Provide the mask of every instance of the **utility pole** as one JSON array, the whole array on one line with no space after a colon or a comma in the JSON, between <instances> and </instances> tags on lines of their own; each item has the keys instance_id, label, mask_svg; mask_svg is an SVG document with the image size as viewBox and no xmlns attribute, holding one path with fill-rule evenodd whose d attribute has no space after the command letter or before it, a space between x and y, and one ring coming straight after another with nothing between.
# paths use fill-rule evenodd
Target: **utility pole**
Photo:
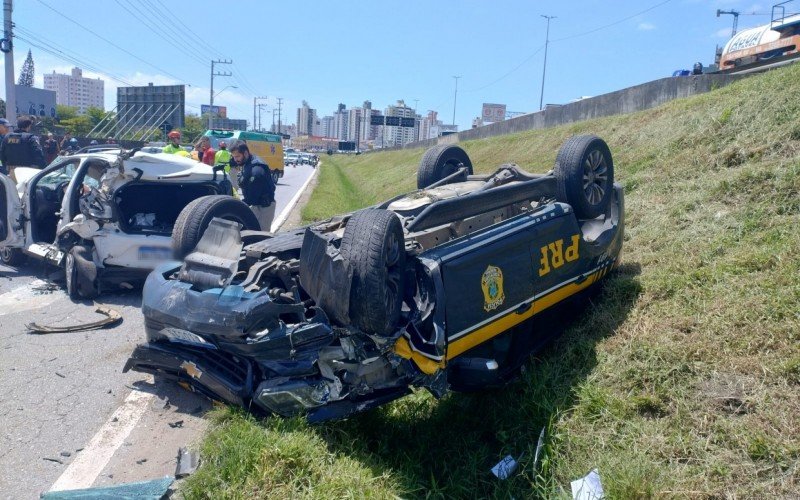
<instances>
[{"instance_id":1,"label":"utility pole","mask_svg":"<svg viewBox=\"0 0 800 500\"><path fill-rule=\"evenodd\" d=\"M415 141L419 141L419 128L417 118L417 108L419 99L414 99L415 105L414 109L415 129Z\"/></svg>"},{"instance_id":2,"label":"utility pole","mask_svg":"<svg viewBox=\"0 0 800 500\"><path fill-rule=\"evenodd\" d=\"M214 96L214 76L232 76L232 72L215 72L214 68L216 64L232 64L233 60L229 60L211 60L211 72L210 95L210 106L213 110ZM213 112L209 112L208 128L211 129L211 124Z\"/></svg>"},{"instance_id":3,"label":"utility pole","mask_svg":"<svg viewBox=\"0 0 800 500\"><path fill-rule=\"evenodd\" d=\"M0 43L0 50L5 53L5 76L6 98L6 117L12 126L16 126L17 120L14 70L12 20L12 0L4 0L4 36Z\"/></svg>"},{"instance_id":4,"label":"utility pole","mask_svg":"<svg viewBox=\"0 0 800 500\"><path fill-rule=\"evenodd\" d=\"M277 109L273 109L272 112L272 129L271 129L274 134L275 131L275 116L277 111L278 111Z\"/></svg>"},{"instance_id":5,"label":"utility pole","mask_svg":"<svg viewBox=\"0 0 800 500\"><path fill-rule=\"evenodd\" d=\"M283 98L278 97L280 98L277 98L278 102L278 134L282 135L281 126L281 107Z\"/></svg>"},{"instance_id":6,"label":"utility pole","mask_svg":"<svg viewBox=\"0 0 800 500\"><path fill-rule=\"evenodd\" d=\"M264 100L268 99L268 96L256 96L258 97L254 97L253 102L253 129L256 130L257 128L256 126L257 122L256 117L257 101L260 100ZM260 129L260 116L258 122L259 126L258 129Z\"/></svg>"},{"instance_id":7,"label":"utility pole","mask_svg":"<svg viewBox=\"0 0 800 500\"><path fill-rule=\"evenodd\" d=\"M540 101L540 110L543 109L543 97L545 81L546 70L547 56L549 41L549 30L550 20L556 18L556 16L541 15L541 17L546 18L547 20L546 39L544 57L543 72L541 88Z\"/></svg>"},{"instance_id":8,"label":"utility pole","mask_svg":"<svg viewBox=\"0 0 800 500\"><path fill-rule=\"evenodd\" d=\"M262 110L267 111L268 111L268 109L267 104L260 103L259 105L258 103L258 130L260 131L264 130L262 128L262 123L261 116Z\"/></svg>"},{"instance_id":9,"label":"utility pole","mask_svg":"<svg viewBox=\"0 0 800 500\"><path fill-rule=\"evenodd\" d=\"M457 98L457 89L458 79L462 78L460 76L452 76L455 80L455 85L454 102L453 119L452 123L455 127L456 104Z\"/></svg>"}]
</instances>

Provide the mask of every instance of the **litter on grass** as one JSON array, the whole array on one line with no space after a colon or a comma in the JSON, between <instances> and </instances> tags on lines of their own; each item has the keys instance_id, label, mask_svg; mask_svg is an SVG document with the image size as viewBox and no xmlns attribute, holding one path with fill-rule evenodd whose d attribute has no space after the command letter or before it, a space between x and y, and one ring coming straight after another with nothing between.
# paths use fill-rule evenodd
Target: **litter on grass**
<instances>
[{"instance_id":1,"label":"litter on grass","mask_svg":"<svg viewBox=\"0 0 800 500\"><path fill-rule=\"evenodd\" d=\"M571 482L571 487L573 498L573 500L599 500L605 498L604 493L599 474L598 469L593 469L585 476Z\"/></svg>"}]
</instances>

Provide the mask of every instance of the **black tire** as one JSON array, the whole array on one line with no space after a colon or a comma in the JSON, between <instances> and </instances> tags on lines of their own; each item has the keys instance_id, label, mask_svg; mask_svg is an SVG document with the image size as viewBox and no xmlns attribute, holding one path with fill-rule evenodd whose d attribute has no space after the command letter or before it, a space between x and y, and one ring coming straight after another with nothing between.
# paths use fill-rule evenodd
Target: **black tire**
<instances>
[{"instance_id":1,"label":"black tire","mask_svg":"<svg viewBox=\"0 0 800 500\"><path fill-rule=\"evenodd\" d=\"M614 179L613 159L608 145L599 137L592 135L584 135L570 138L562 145L557 156L554 169L554 174L557 180L558 188L557 197L558 201L570 204L579 219L591 219L605 213L612 194Z\"/></svg>"},{"instance_id":2,"label":"black tire","mask_svg":"<svg viewBox=\"0 0 800 500\"><path fill-rule=\"evenodd\" d=\"M97 269L92 259L91 252L86 246L74 246L67 254L65 261L65 271L66 291L70 298L74 300L83 299L93 299L98 296L100 292L97 277Z\"/></svg>"},{"instance_id":3,"label":"black tire","mask_svg":"<svg viewBox=\"0 0 800 500\"><path fill-rule=\"evenodd\" d=\"M27 260L27 256L18 248L2 247L0 250L0 260L3 264L13 266L18 266L22 264Z\"/></svg>"},{"instance_id":4,"label":"black tire","mask_svg":"<svg viewBox=\"0 0 800 500\"><path fill-rule=\"evenodd\" d=\"M241 201L228 195L210 195L193 200L180 212L173 229L172 240L174 257L180 260L193 251L212 219L216 217L241 223L244 230L261 230L260 225L255 215L249 207Z\"/></svg>"},{"instance_id":5,"label":"black tire","mask_svg":"<svg viewBox=\"0 0 800 500\"><path fill-rule=\"evenodd\" d=\"M368 333L383 335L392 333L397 324L403 299L404 281L405 254L403 230L400 221L396 215L390 211L378 209L365 209L354 214L349 220L345 229L340 248L341 253L353 268L353 279L350 297L350 318L353 325Z\"/></svg>"},{"instance_id":6,"label":"black tire","mask_svg":"<svg viewBox=\"0 0 800 500\"><path fill-rule=\"evenodd\" d=\"M272 170L271 173L272 179L274 184L277 185L280 178L279 172L276 170Z\"/></svg>"},{"instance_id":7,"label":"black tire","mask_svg":"<svg viewBox=\"0 0 800 500\"><path fill-rule=\"evenodd\" d=\"M466 152L458 146L446 145L439 145L427 150L420 162L417 174L417 189L423 189L456 172L462 165L468 169L468 175L473 175L473 166Z\"/></svg>"}]
</instances>

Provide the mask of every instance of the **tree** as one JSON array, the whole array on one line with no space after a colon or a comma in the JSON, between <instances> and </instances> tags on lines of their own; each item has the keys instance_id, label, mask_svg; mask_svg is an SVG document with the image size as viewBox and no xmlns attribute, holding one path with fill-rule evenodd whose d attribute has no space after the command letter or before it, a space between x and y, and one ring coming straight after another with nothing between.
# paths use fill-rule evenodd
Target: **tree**
<instances>
[{"instance_id":1,"label":"tree","mask_svg":"<svg viewBox=\"0 0 800 500\"><path fill-rule=\"evenodd\" d=\"M91 131L94 126L91 117L84 115L76 116L72 118L60 120L60 125L62 126L74 136L84 137Z\"/></svg>"},{"instance_id":2,"label":"tree","mask_svg":"<svg viewBox=\"0 0 800 500\"><path fill-rule=\"evenodd\" d=\"M56 107L56 114L59 121L69 120L78 116L78 111L76 107L69 106L57 104Z\"/></svg>"},{"instance_id":3,"label":"tree","mask_svg":"<svg viewBox=\"0 0 800 500\"><path fill-rule=\"evenodd\" d=\"M5 117L6 115L6 105L5 100L1 99L0 100L0 117Z\"/></svg>"},{"instance_id":4,"label":"tree","mask_svg":"<svg viewBox=\"0 0 800 500\"><path fill-rule=\"evenodd\" d=\"M195 115L186 115L185 117L184 126L182 131L183 141L187 142L196 140L201 135L205 132L206 129L203 122L199 116Z\"/></svg>"},{"instance_id":5,"label":"tree","mask_svg":"<svg viewBox=\"0 0 800 500\"><path fill-rule=\"evenodd\" d=\"M29 50L25 61L21 70L20 77L19 75L18 85L22 86L33 87L34 79L34 63L31 51Z\"/></svg>"},{"instance_id":6,"label":"tree","mask_svg":"<svg viewBox=\"0 0 800 500\"><path fill-rule=\"evenodd\" d=\"M107 114L103 109L96 107L88 107L85 114L91 118L93 125L97 125L99 123L105 118Z\"/></svg>"}]
</instances>

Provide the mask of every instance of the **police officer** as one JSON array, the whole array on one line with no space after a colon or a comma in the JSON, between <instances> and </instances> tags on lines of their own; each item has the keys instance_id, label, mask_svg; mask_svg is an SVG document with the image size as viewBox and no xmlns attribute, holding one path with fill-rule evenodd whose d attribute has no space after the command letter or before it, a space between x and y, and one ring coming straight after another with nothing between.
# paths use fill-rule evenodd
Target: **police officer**
<instances>
[{"instance_id":1,"label":"police officer","mask_svg":"<svg viewBox=\"0 0 800 500\"><path fill-rule=\"evenodd\" d=\"M0 145L3 139L9 132L9 127L10 123L5 118L0 118ZM7 174L7 172L3 168L0 163L0 172Z\"/></svg>"},{"instance_id":2,"label":"police officer","mask_svg":"<svg viewBox=\"0 0 800 500\"><path fill-rule=\"evenodd\" d=\"M237 141L231 145L230 150L234 163L242 168L240 183L243 193L243 200L253 211L260 224L262 231L269 231L275 214L275 188L268 165L261 159L251 154L247 145L244 141Z\"/></svg>"},{"instance_id":3,"label":"police officer","mask_svg":"<svg viewBox=\"0 0 800 500\"><path fill-rule=\"evenodd\" d=\"M14 172L15 167L32 167L41 169L46 166L45 161L44 154L36 136L29 132L33 122L31 119L26 117L18 120L17 130L5 136L0 146L0 161L3 166L3 173L6 174L16 183Z\"/></svg>"}]
</instances>

